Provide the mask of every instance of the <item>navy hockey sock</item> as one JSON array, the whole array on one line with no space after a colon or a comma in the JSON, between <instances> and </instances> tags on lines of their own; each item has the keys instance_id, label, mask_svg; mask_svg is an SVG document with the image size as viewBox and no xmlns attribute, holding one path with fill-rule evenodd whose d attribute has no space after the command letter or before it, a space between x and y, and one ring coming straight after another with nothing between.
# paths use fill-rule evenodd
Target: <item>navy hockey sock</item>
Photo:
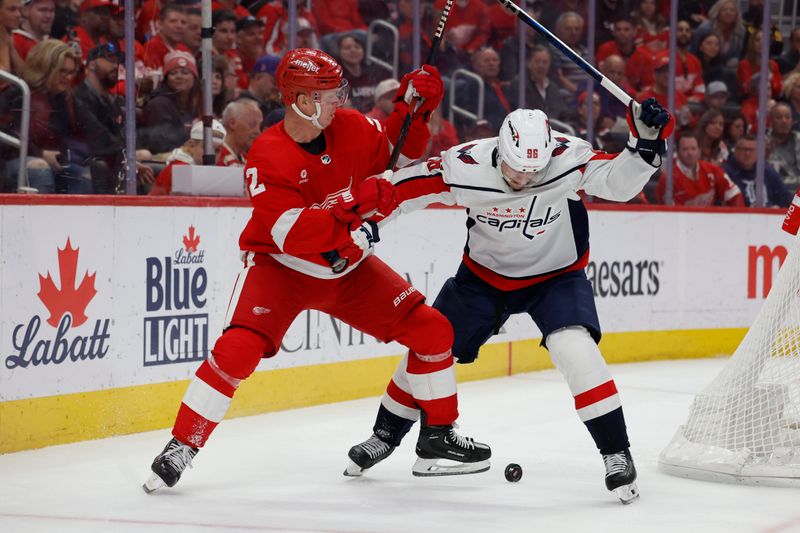
<instances>
[{"instance_id":1,"label":"navy hockey sock","mask_svg":"<svg viewBox=\"0 0 800 533\"><path fill-rule=\"evenodd\" d=\"M601 454L612 454L629 448L629 444L623 412L621 407L616 409L599 417L586 421L585 424L598 448Z\"/></svg>"}]
</instances>

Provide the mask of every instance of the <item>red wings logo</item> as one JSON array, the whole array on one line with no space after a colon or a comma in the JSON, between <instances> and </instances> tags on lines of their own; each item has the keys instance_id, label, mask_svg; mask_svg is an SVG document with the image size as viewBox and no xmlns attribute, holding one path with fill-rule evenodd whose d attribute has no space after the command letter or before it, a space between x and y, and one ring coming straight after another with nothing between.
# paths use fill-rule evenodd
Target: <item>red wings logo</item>
<instances>
[{"instance_id":1,"label":"red wings logo","mask_svg":"<svg viewBox=\"0 0 800 533\"><path fill-rule=\"evenodd\" d=\"M187 252L197 252L198 247L200 240L199 235L195 236L195 226L190 226L188 231L188 235L183 235L183 243Z\"/></svg>"},{"instance_id":2,"label":"red wings logo","mask_svg":"<svg viewBox=\"0 0 800 533\"><path fill-rule=\"evenodd\" d=\"M61 289L57 288L48 270L47 277L39 275L40 283L40 291L37 295L51 314L47 321L52 327L57 327L61 319L66 313L70 313L72 320L72 328L82 325L88 319L84 312L89 303L97 293L94 286L96 274L88 275L88 270L84 275L80 285L76 289L76 274L79 248L72 249L69 237L64 249L58 249L59 276L61 283Z\"/></svg>"}]
</instances>

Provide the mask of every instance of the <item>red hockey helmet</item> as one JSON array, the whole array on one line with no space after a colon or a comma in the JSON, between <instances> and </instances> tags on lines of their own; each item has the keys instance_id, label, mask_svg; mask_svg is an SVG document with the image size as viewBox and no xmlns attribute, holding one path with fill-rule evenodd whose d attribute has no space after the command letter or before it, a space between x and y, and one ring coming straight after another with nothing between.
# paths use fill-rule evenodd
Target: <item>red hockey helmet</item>
<instances>
[{"instance_id":1,"label":"red hockey helmet","mask_svg":"<svg viewBox=\"0 0 800 533\"><path fill-rule=\"evenodd\" d=\"M310 93L334 89L339 89L342 84L342 68L333 57L319 50L306 48L300 48L289 51L283 58L276 69L276 80L285 105L295 103L298 93Z\"/></svg>"}]
</instances>

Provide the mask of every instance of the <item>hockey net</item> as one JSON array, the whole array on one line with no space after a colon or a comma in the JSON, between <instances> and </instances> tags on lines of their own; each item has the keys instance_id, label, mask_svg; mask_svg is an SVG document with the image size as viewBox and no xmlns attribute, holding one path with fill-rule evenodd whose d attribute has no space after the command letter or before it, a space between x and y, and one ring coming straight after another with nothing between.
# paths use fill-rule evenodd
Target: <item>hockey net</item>
<instances>
[{"instance_id":1,"label":"hockey net","mask_svg":"<svg viewBox=\"0 0 800 533\"><path fill-rule=\"evenodd\" d=\"M719 375L695 397L688 418L659 457L659 467L668 473L692 478L753 484L786 485L800 486L800 248L796 238L767 298L745 337Z\"/></svg>"}]
</instances>

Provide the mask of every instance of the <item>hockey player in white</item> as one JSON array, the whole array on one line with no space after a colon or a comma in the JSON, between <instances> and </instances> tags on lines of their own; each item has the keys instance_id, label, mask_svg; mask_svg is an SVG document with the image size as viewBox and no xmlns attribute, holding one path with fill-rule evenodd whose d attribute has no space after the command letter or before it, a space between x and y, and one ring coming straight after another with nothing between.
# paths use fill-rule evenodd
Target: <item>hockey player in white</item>
<instances>
[{"instance_id":1,"label":"hockey player in white","mask_svg":"<svg viewBox=\"0 0 800 533\"><path fill-rule=\"evenodd\" d=\"M466 206L468 235L462 262L455 276L446 281L433 305L449 319L455 330L453 354L460 364L474 362L480 348L512 314L529 313L542 333L543 343L570 388L579 418L584 422L604 459L606 470L605 484L626 504L639 496L619 393L597 345L601 335L592 288L583 270L589 258L588 217L578 191L610 200L626 201L636 196L659 167L674 120L653 98L641 104L632 101L627 118L632 131L626 151L614 154L595 151L587 141L551 130L546 114L538 110L519 109L505 117L498 137L478 140L453 147L437 158L393 172L391 182L381 179L379 210L368 219L383 222L400 212L411 212L435 202ZM403 361L394 375L381 402L372 437L351 448L345 475L359 476L389 455L409 430L420 413L411 396ZM415 475L449 474L443 465L431 466L428 472L419 469L419 460L413 471Z\"/></svg>"}]
</instances>

